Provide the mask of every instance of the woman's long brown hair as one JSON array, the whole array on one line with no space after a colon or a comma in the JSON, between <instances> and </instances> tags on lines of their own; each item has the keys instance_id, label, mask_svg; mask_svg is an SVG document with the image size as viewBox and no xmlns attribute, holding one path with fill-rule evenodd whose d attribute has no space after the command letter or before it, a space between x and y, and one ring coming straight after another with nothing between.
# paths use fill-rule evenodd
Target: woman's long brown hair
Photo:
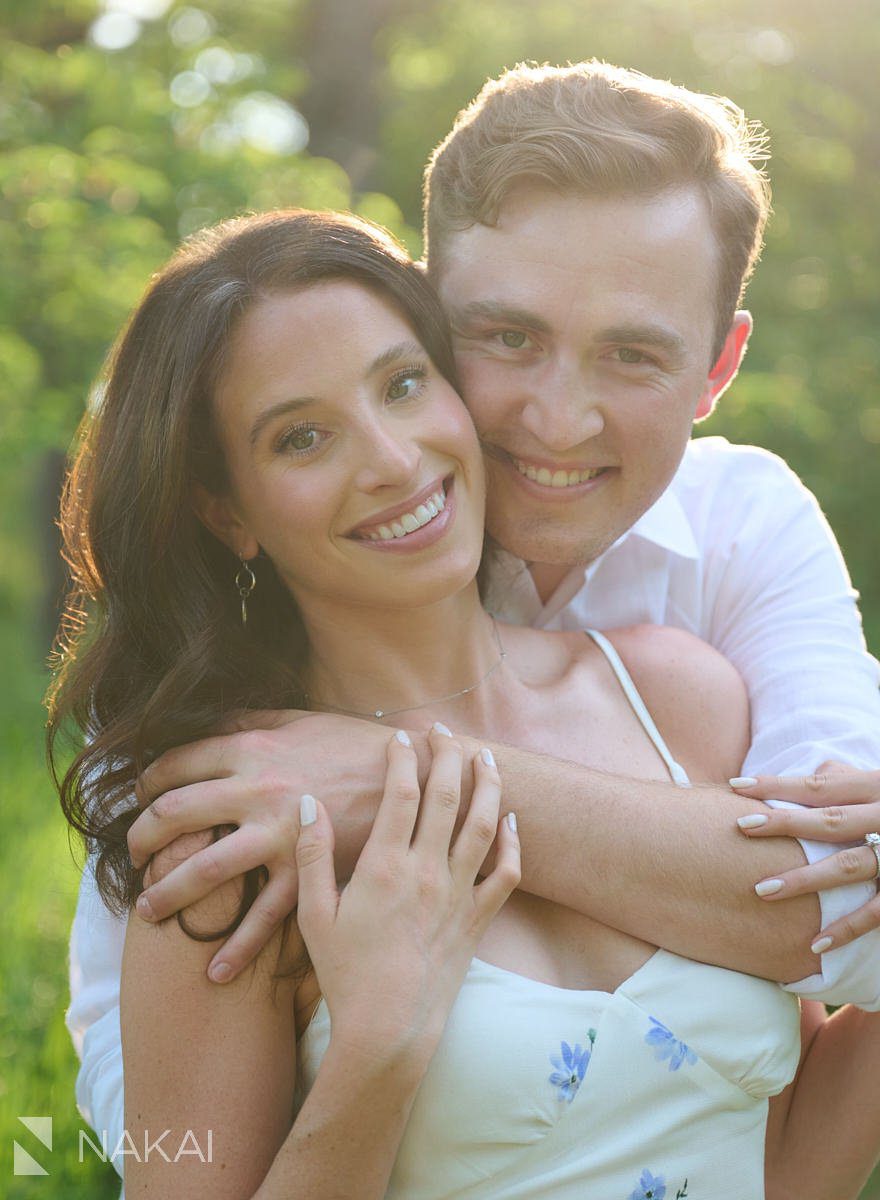
<instances>
[{"instance_id":1,"label":"woman's long brown hair","mask_svg":"<svg viewBox=\"0 0 880 1200\"><path fill-rule=\"evenodd\" d=\"M93 408L85 418L63 496L61 524L72 581L59 636L56 679L49 694L48 754L66 818L95 857L96 881L105 903L118 914L127 911L142 886L142 874L132 869L125 836L139 810L133 795L135 778L162 751L210 735L235 710L294 706L302 699L297 670L305 642L296 606L264 555L254 562L258 583L248 603L248 626L243 629L234 579L240 563L197 519L190 499L194 481L221 495L228 484L212 416L212 397L232 330L245 312L264 296L334 279L355 280L390 300L411 326L438 370L454 384L454 364L444 314L421 272L388 234L352 216L292 210L235 219L198 234L157 274L111 353ZM78 745L71 765L62 773L61 731L74 731ZM257 890L259 875L250 878L238 920Z\"/></svg>"}]
</instances>

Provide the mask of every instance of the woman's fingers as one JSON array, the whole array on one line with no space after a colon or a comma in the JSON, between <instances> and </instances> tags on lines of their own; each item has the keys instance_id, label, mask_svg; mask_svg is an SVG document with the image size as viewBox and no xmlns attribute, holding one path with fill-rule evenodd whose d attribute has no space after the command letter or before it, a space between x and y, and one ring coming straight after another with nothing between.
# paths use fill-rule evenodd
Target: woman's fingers
<instances>
[{"instance_id":1,"label":"woman's fingers","mask_svg":"<svg viewBox=\"0 0 880 1200\"><path fill-rule=\"evenodd\" d=\"M514 813L508 813L499 824L495 867L487 877L474 888L474 898L481 912L484 927L500 909L521 881L521 851Z\"/></svg>"},{"instance_id":2,"label":"woman's fingers","mask_svg":"<svg viewBox=\"0 0 880 1200\"><path fill-rule=\"evenodd\" d=\"M441 855L444 862L448 859L450 843L459 812L463 753L461 746L444 726L437 722L428 737L433 759L419 811L418 825L412 847L414 851L430 855Z\"/></svg>"},{"instance_id":3,"label":"woman's fingers","mask_svg":"<svg viewBox=\"0 0 880 1200\"><path fill-rule=\"evenodd\" d=\"M773 900L787 899L804 894L828 890L847 884L872 881L877 876L878 862L873 850L868 845L844 849L818 862L783 873L776 877L759 881L755 886L756 893L764 899Z\"/></svg>"},{"instance_id":4,"label":"woman's fingers","mask_svg":"<svg viewBox=\"0 0 880 1200\"><path fill-rule=\"evenodd\" d=\"M334 923L339 903L339 894L336 882L333 852L334 844L332 824L324 806L309 794L301 796L300 809L300 831L296 848L296 861L299 880L297 919L300 931L311 953L315 941Z\"/></svg>"},{"instance_id":5,"label":"woman's fingers","mask_svg":"<svg viewBox=\"0 0 880 1200\"><path fill-rule=\"evenodd\" d=\"M880 896L877 896L855 911L841 918L821 931L812 945L813 952L818 954L839 948L880 927Z\"/></svg>"},{"instance_id":6,"label":"woman's fingers","mask_svg":"<svg viewBox=\"0 0 880 1200\"><path fill-rule=\"evenodd\" d=\"M366 856L367 861L375 854L385 856L391 853L402 853L408 850L419 812L420 794L417 758L409 737L405 731L399 729L388 742L386 753L386 775L383 795L368 839L361 857Z\"/></svg>"},{"instance_id":7,"label":"woman's fingers","mask_svg":"<svg viewBox=\"0 0 880 1200\"><path fill-rule=\"evenodd\" d=\"M474 786L467 814L449 856L451 873L458 880L472 884L484 862L497 834L501 797L501 780L491 751L486 747L473 759Z\"/></svg>"},{"instance_id":8,"label":"woman's fingers","mask_svg":"<svg viewBox=\"0 0 880 1200\"><path fill-rule=\"evenodd\" d=\"M823 807L866 803L880 799L880 770L864 771L851 768L847 769L836 763L825 763L815 775L803 777L768 776L732 779L730 784L738 794L761 800L777 799L790 801L811 807Z\"/></svg>"},{"instance_id":9,"label":"woman's fingers","mask_svg":"<svg viewBox=\"0 0 880 1200\"><path fill-rule=\"evenodd\" d=\"M208 967L208 975L214 982L223 983L229 982L254 960L296 906L298 895L298 875L291 863L286 873L276 872L261 890L239 926L220 949Z\"/></svg>"},{"instance_id":10,"label":"woman's fingers","mask_svg":"<svg viewBox=\"0 0 880 1200\"><path fill-rule=\"evenodd\" d=\"M737 819L740 829L750 837L773 836L786 836L826 842L851 842L861 840L867 833L880 831L880 801L856 803L822 807L790 809L769 809L765 812L746 815Z\"/></svg>"}]
</instances>

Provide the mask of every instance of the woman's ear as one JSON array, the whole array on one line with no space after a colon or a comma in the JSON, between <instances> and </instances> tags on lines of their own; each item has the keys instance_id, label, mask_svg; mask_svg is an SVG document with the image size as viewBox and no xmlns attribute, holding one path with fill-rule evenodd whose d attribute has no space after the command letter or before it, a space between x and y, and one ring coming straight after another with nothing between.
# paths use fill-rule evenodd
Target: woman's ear
<instances>
[{"instance_id":1,"label":"woman's ear","mask_svg":"<svg viewBox=\"0 0 880 1200\"><path fill-rule=\"evenodd\" d=\"M192 502L195 513L208 530L234 553L241 558L248 559L255 557L260 549L257 539L251 534L238 514L230 497L212 493L201 484L195 483L192 489Z\"/></svg>"}]
</instances>

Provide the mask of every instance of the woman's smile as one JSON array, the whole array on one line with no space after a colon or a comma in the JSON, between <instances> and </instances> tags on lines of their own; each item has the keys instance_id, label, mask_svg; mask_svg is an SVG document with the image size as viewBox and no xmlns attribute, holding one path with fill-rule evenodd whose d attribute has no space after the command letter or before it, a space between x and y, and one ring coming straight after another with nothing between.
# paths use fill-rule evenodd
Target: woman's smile
<instances>
[{"instance_id":1,"label":"woman's smile","mask_svg":"<svg viewBox=\"0 0 880 1200\"><path fill-rule=\"evenodd\" d=\"M359 526L347 536L356 541L364 543L367 548L384 551L407 552L419 550L436 542L444 535L454 521L455 509L453 493L455 476L451 475L443 480L436 480L421 490L409 501L386 510Z\"/></svg>"}]
</instances>

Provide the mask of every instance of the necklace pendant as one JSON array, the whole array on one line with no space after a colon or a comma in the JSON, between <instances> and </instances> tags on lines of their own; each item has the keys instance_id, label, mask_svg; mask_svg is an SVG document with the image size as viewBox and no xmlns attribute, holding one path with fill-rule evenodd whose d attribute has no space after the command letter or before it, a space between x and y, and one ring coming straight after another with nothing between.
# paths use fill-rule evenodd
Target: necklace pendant
<instances>
[{"instance_id":1,"label":"necklace pendant","mask_svg":"<svg viewBox=\"0 0 880 1200\"><path fill-rule=\"evenodd\" d=\"M384 710L376 710L374 714L375 718L380 719L385 715L383 711Z\"/></svg>"}]
</instances>

